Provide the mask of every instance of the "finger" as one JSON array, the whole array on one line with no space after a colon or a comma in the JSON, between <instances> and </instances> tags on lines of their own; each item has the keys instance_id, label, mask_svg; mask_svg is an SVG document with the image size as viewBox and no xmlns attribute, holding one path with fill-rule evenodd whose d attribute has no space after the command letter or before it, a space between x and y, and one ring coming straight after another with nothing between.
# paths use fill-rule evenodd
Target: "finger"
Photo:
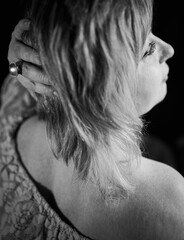
<instances>
[{"instance_id":1,"label":"finger","mask_svg":"<svg viewBox=\"0 0 184 240\"><path fill-rule=\"evenodd\" d=\"M41 63L39 55L37 51L36 51L32 48L31 47L20 42L12 39L12 41L10 43L8 53L8 58L9 62L15 62L21 60L35 64L39 66L41 66Z\"/></svg>"},{"instance_id":2,"label":"finger","mask_svg":"<svg viewBox=\"0 0 184 240\"><path fill-rule=\"evenodd\" d=\"M35 92L45 96L57 96L57 95L56 91L53 90L53 86L52 88L51 86L38 83L36 83L35 86Z\"/></svg>"},{"instance_id":3,"label":"finger","mask_svg":"<svg viewBox=\"0 0 184 240\"><path fill-rule=\"evenodd\" d=\"M45 85L50 85L50 82L48 77L45 73L42 68L26 62L23 62L22 65L22 75L27 78L28 78L32 81L36 83L47 84Z\"/></svg>"},{"instance_id":4,"label":"finger","mask_svg":"<svg viewBox=\"0 0 184 240\"><path fill-rule=\"evenodd\" d=\"M29 82L29 80L24 78L23 76L19 75L18 75L17 79L26 89L35 100L36 101L38 101L38 99L34 91L32 90L34 90L34 86L30 84L32 84L33 83Z\"/></svg>"},{"instance_id":5,"label":"finger","mask_svg":"<svg viewBox=\"0 0 184 240\"><path fill-rule=\"evenodd\" d=\"M35 92L35 84L32 82L27 78L26 78L23 76L19 74L17 77L17 79L24 87L30 91Z\"/></svg>"},{"instance_id":6,"label":"finger","mask_svg":"<svg viewBox=\"0 0 184 240\"><path fill-rule=\"evenodd\" d=\"M47 96L57 96L56 90L55 92L53 89L53 87L46 85L38 83L34 83L29 79L19 74L17 77L17 79L25 88L34 93L36 93Z\"/></svg>"},{"instance_id":7,"label":"finger","mask_svg":"<svg viewBox=\"0 0 184 240\"><path fill-rule=\"evenodd\" d=\"M13 37L19 40L23 39L21 37L23 32L29 30L30 24L31 23L30 20L26 19L23 19L19 21L17 25L16 25L12 34L12 38Z\"/></svg>"}]
</instances>

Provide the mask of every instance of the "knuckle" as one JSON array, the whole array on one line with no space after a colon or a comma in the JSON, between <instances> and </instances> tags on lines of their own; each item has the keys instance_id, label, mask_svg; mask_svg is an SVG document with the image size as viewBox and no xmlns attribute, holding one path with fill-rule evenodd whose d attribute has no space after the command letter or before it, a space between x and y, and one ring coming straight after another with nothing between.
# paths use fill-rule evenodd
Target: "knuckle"
<instances>
[{"instance_id":1,"label":"knuckle","mask_svg":"<svg viewBox=\"0 0 184 240\"><path fill-rule=\"evenodd\" d=\"M25 24L26 23L31 21L25 18L24 18L19 20L18 25L20 25L24 26Z\"/></svg>"},{"instance_id":2,"label":"knuckle","mask_svg":"<svg viewBox=\"0 0 184 240\"><path fill-rule=\"evenodd\" d=\"M25 19L20 19L17 24L16 27L22 27L24 23Z\"/></svg>"},{"instance_id":3,"label":"knuckle","mask_svg":"<svg viewBox=\"0 0 184 240\"><path fill-rule=\"evenodd\" d=\"M21 19L15 27L13 32L12 35L12 36L17 38L17 39L21 40L21 36L23 31L28 30L30 24L30 20L26 19Z\"/></svg>"}]
</instances>

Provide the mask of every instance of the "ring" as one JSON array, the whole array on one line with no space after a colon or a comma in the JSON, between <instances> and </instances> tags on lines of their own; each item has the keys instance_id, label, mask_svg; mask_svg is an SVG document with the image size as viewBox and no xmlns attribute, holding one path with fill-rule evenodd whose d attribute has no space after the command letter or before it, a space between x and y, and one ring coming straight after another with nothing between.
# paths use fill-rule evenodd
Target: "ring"
<instances>
[{"instance_id":1,"label":"ring","mask_svg":"<svg viewBox=\"0 0 184 240\"><path fill-rule=\"evenodd\" d=\"M10 63L9 68L9 72L11 76L15 77L19 76L17 75L22 73L22 61L19 61L15 63Z\"/></svg>"}]
</instances>

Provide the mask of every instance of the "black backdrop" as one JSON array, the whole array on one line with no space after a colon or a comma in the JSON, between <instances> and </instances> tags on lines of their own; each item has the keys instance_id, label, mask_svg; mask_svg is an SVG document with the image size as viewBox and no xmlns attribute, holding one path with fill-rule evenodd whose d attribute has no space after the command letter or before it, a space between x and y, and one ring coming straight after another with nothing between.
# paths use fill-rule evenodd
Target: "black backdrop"
<instances>
[{"instance_id":1,"label":"black backdrop","mask_svg":"<svg viewBox=\"0 0 184 240\"><path fill-rule=\"evenodd\" d=\"M168 83L168 93L166 99L145 116L145 119L152 123L148 125L147 130L150 134L157 136L172 146L174 145L178 138L184 136L184 106L183 108L184 100L184 87L183 71L184 69L182 56L184 55L183 46L184 43L183 38L183 19L181 11L182 7L179 5L173 4L173 1L163 0L155 0L155 9L154 16L155 18L153 28L154 33L171 44L175 50L175 54L173 58L168 61L170 68L170 73ZM23 0L10 1L6 0L1 6L1 18L0 22L1 40L0 48L1 58L0 57L1 83L8 72L8 66L7 55L8 45L11 37L11 33L18 20L22 18L23 14L22 10Z\"/></svg>"}]
</instances>

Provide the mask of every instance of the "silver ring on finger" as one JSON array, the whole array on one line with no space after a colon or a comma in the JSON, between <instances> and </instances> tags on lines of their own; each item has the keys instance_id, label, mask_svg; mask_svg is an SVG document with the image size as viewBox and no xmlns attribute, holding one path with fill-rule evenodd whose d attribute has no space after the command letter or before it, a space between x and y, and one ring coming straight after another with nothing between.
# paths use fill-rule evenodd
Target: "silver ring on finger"
<instances>
[{"instance_id":1,"label":"silver ring on finger","mask_svg":"<svg viewBox=\"0 0 184 240\"><path fill-rule=\"evenodd\" d=\"M9 64L9 72L12 77L16 77L19 75L17 74L22 74L22 61L16 61L18 62L13 63L15 62Z\"/></svg>"}]
</instances>

